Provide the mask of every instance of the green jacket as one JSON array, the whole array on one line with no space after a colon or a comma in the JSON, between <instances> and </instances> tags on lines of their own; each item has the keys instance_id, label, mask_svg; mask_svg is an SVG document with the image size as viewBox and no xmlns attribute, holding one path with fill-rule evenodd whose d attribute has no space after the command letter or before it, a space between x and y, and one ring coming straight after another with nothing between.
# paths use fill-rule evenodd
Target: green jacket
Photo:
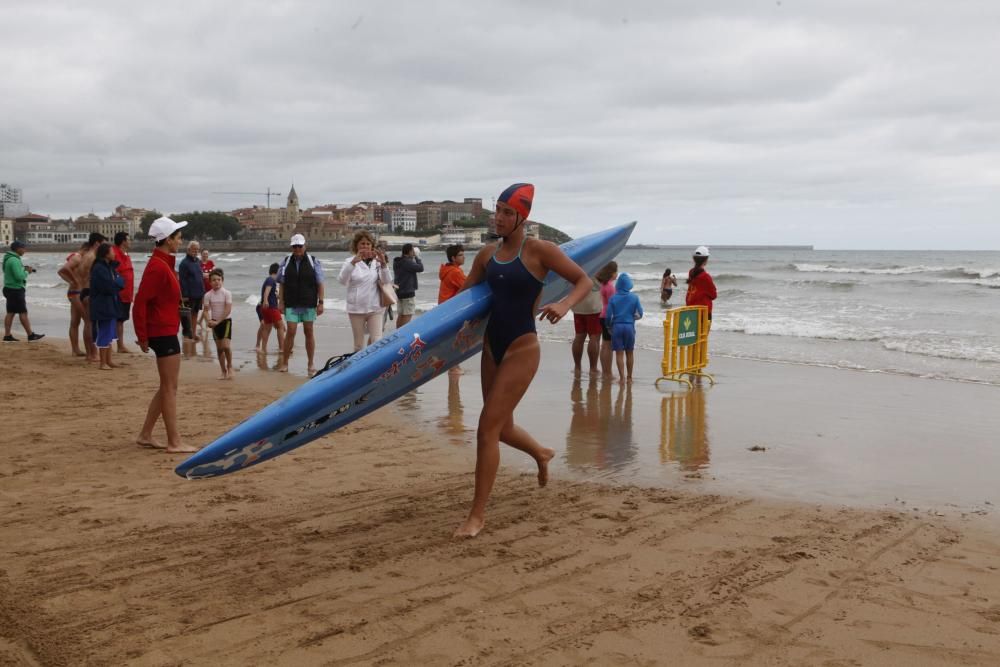
<instances>
[{"instance_id":1,"label":"green jacket","mask_svg":"<svg viewBox=\"0 0 1000 667\"><path fill-rule=\"evenodd\" d=\"M3 287L14 289L24 289L26 286L26 281L28 274L22 262L20 255L13 251L8 250L3 257Z\"/></svg>"}]
</instances>

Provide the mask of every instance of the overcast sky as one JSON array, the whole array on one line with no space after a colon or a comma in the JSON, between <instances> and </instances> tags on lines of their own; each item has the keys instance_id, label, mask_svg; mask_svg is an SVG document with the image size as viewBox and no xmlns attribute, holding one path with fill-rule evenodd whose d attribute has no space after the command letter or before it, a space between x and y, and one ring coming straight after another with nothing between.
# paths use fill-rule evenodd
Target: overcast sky
<instances>
[{"instance_id":1,"label":"overcast sky","mask_svg":"<svg viewBox=\"0 0 1000 667\"><path fill-rule=\"evenodd\" d=\"M293 181L304 207L326 203L483 197L485 205L512 181L537 185L533 217L575 235L637 219L636 242L697 244L812 244L825 248L1000 249L1000 1L773 0L609 2L375 2L104 2L3 0L0 34L0 180L21 187L33 211L55 215L107 214L119 203L171 212L224 209L264 202L264 196L213 195L213 191L286 192Z\"/></svg>"}]
</instances>

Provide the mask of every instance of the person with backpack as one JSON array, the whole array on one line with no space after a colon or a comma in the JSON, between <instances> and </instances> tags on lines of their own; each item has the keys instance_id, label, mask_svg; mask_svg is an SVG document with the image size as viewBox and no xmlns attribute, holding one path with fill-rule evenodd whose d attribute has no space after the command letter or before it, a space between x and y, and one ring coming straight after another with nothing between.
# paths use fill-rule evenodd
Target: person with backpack
<instances>
[{"instance_id":1,"label":"person with backpack","mask_svg":"<svg viewBox=\"0 0 1000 667\"><path fill-rule=\"evenodd\" d=\"M279 286L278 307L283 312L287 325L287 332L278 371L288 372L288 362L291 355L298 326L302 323L308 362L308 373L310 377L316 373L314 362L315 342L313 327L317 316L322 315L324 308L324 276L322 266L314 256L307 254L305 247L307 239L301 234L294 234L290 240L291 252L280 265L277 280Z\"/></svg>"}]
</instances>

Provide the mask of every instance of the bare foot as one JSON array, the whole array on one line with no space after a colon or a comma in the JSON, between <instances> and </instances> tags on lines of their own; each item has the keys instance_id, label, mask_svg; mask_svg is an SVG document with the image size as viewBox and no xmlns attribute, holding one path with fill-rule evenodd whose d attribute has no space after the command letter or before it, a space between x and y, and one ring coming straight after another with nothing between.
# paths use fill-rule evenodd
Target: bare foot
<instances>
[{"instance_id":1,"label":"bare foot","mask_svg":"<svg viewBox=\"0 0 1000 667\"><path fill-rule=\"evenodd\" d=\"M100 361L98 357L93 357L87 356L86 360L91 363L99 363Z\"/></svg>"},{"instance_id":2,"label":"bare foot","mask_svg":"<svg viewBox=\"0 0 1000 667\"><path fill-rule=\"evenodd\" d=\"M313 367L309 367L307 371L308 375L308 377L314 377L316 373L316 369Z\"/></svg>"},{"instance_id":3,"label":"bare foot","mask_svg":"<svg viewBox=\"0 0 1000 667\"><path fill-rule=\"evenodd\" d=\"M539 487L546 487L548 480L548 463L555 455L555 450L544 448L539 459L536 459L538 466L538 481Z\"/></svg>"},{"instance_id":4,"label":"bare foot","mask_svg":"<svg viewBox=\"0 0 1000 667\"><path fill-rule=\"evenodd\" d=\"M122 347L117 348L117 353L126 354L132 354L133 352L134 351L130 348Z\"/></svg>"},{"instance_id":5,"label":"bare foot","mask_svg":"<svg viewBox=\"0 0 1000 667\"><path fill-rule=\"evenodd\" d=\"M72 353L72 356L77 357L82 357L86 356L86 353L78 350Z\"/></svg>"},{"instance_id":6,"label":"bare foot","mask_svg":"<svg viewBox=\"0 0 1000 667\"><path fill-rule=\"evenodd\" d=\"M227 374L226 379L229 380L233 380L235 376L234 377L234 373L232 369L230 369Z\"/></svg>"},{"instance_id":7,"label":"bare foot","mask_svg":"<svg viewBox=\"0 0 1000 667\"><path fill-rule=\"evenodd\" d=\"M99 370L106 371L108 371L113 370L113 366L109 365L102 364L99 366Z\"/></svg>"},{"instance_id":8,"label":"bare foot","mask_svg":"<svg viewBox=\"0 0 1000 667\"><path fill-rule=\"evenodd\" d=\"M198 449L194 447L187 445L181 445L177 446L164 448L166 453L194 453L198 451Z\"/></svg>"},{"instance_id":9,"label":"bare foot","mask_svg":"<svg viewBox=\"0 0 1000 667\"><path fill-rule=\"evenodd\" d=\"M136 439L136 444L142 447L158 449L165 449L167 448L155 439L151 437L147 438L141 436Z\"/></svg>"},{"instance_id":10,"label":"bare foot","mask_svg":"<svg viewBox=\"0 0 1000 667\"><path fill-rule=\"evenodd\" d=\"M224 373L217 378L219 380L224 380L228 379L228 376Z\"/></svg>"},{"instance_id":11,"label":"bare foot","mask_svg":"<svg viewBox=\"0 0 1000 667\"><path fill-rule=\"evenodd\" d=\"M475 537L483 528L485 523L484 519L476 518L470 516L463 523L454 533L452 537Z\"/></svg>"},{"instance_id":12,"label":"bare foot","mask_svg":"<svg viewBox=\"0 0 1000 667\"><path fill-rule=\"evenodd\" d=\"M288 372L288 368L287 364L282 364L278 366L277 365L276 370L279 372Z\"/></svg>"}]
</instances>

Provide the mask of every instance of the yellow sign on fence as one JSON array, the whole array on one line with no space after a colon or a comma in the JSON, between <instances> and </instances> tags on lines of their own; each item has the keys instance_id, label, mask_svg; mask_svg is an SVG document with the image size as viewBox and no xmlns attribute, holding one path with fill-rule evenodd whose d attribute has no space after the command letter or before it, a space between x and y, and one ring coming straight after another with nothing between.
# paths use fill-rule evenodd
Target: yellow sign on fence
<instances>
[{"instance_id":1,"label":"yellow sign on fence","mask_svg":"<svg viewBox=\"0 0 1000 667\"><path fill-rule=\"evenodd\" d=\"M707 308L703 306L694 306L668 310L664 322L664 353L662 363L662 376L655 381L658 387L660 380L669 380L692 386L689 377L706 377L714 385L714 377L702 371L708 362L708 337L710 325Z\"/></svg>"}]
</instances>

